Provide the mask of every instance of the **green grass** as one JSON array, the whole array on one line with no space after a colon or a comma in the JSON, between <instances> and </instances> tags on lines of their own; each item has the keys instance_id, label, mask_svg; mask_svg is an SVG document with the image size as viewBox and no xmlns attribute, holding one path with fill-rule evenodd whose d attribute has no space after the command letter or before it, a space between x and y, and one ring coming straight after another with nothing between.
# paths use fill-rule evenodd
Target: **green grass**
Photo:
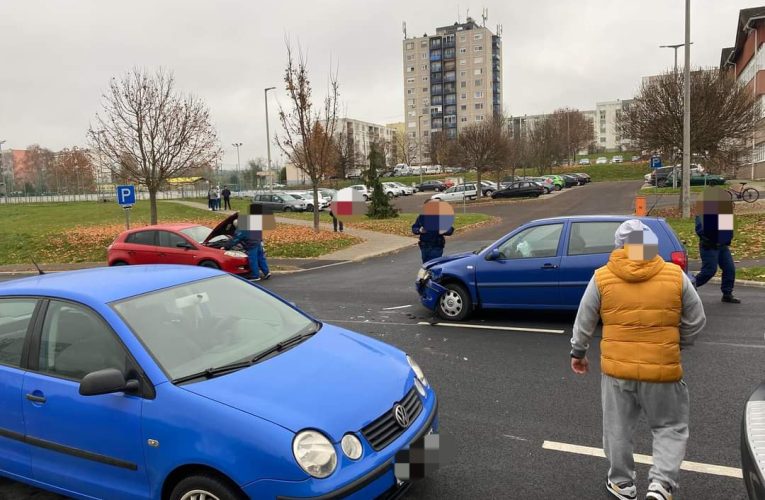
<instances>
[{"instance_id":1,"label":"green grass","mask_svg":"<svg viewBox=\"0 0 765 500\"><path fill-rule=\"evenodd\" d=\"M626 151L624 152L619 152L597 153L581 155L576 155L575 157L577 162L583 158L589 158L593 163L599 157L606 157L610 161L613 156L617 156L621 155L625 161L630 161L633 155L640 155L639 151Z\"/></svg>"},{"instance_id":2,"label":"green grass","mask_svg":"<svg viewBox=\"0 0 765 500\"><path fill-rule=\"evenodd\" d=\"M650 194L681 194L681 188L676 188L668 187L658 188L651 186L644 186L639 189L639 194L643 195ZM701 192L705 190L705 186L690 186L691 192Z\"/></svg>"},{"instance_id":3,"label":"green grass","mask_svg":"<svg viewBox=\"0 0 765 500\"><path fill-rule=\"evenodd\" d=\"M758 281L765 282L765 267L752 267L748 268L736 268L736 280L745 280Z\"/></svg>"}]
</instances>

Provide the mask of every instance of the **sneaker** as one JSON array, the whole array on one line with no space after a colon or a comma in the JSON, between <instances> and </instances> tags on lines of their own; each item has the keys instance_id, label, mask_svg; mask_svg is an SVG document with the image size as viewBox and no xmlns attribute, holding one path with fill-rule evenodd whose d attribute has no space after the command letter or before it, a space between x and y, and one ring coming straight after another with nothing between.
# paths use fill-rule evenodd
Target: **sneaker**
<instances>
[{"instance_id":1,"label":"sneaker","mask_svg":"<svg viewBox=\"0 0 765 500\"><path fill-rule=\"evenodd\" d=\"M266 274L263 278L263 280L267 280L271 277L271 273L270 272Z\"/></svg>"},{"instance_id":2,"label":"sneaker","mask_svg":"<svg viewBox=\"0 0 765 500\"><path fill-rule=\"evenodd\" d=\"M621 500L635 500L637 497L637 492L635 484L632 482L625 482L618 485L613 483L608 479L606 485L607 489L612 495Z\"/></svg>"},{"instance_id":3,"label":"sneaker","mask_svg":"<svg viewBox=\"0 0 765 500\"><path fill-rule=\"evenodd\" d=\"M665 487L660 483L655 481L650 484L645 499L648 500L672 500L673 498L670 487Z\"/></svg>"},{"instance_id":4,"label":"sneaker","mask_svg":"<svg viewBox=\"0 0 765 500\"><path fill-rule=\"evenodd\" d=\"M261 279L261 277L259 276L255 277L253 277L249 278L249 281L260 281Z\"/></svg>"},{"instance_id":5,"label":"sneaker","mask_svg":"<svg viewBox=\"0 0 765 500\"><path fill-rule=\"evenodd\" d=\"M741 300L731 294L727 294L729 295L723 295L721 300L722 302L738 304L741 303Z\"/></svg>"}]
</instances>

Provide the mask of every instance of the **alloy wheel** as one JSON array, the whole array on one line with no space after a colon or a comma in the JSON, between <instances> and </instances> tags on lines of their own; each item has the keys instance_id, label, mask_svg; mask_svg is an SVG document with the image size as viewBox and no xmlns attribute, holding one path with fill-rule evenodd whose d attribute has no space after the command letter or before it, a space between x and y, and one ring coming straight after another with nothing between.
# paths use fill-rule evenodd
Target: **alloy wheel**
<instances>
[{"instance_id":1,"label":"alloy wheel","mask_svg":"<svg viewBox=\"0 0 765 500\"><path fill-rule=\"evenodd\" d=\"M221 500L217 496L207 491L203 490L196 489L186 493L182 496L180 500Z\"/></svg>"},{"instance_id":2,"label":"alloy wheel","mask_svg":"<svg viewBox=\"0 0 765 500\"><path fill-rule=\"evenodd\" d=\"M440 305L441 309L447 316L452 317L457 316L461 313L464 306L462 298L460 294L453 290L449 290L443 294L440 299Z\"/></svg>"}]
</instances>

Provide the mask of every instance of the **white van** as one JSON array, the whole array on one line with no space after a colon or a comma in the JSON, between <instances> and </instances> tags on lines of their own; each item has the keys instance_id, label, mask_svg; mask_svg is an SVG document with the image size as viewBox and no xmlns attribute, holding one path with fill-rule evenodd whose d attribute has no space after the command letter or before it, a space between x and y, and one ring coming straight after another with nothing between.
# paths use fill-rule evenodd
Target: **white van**
<instances>
[{"instance_id":1,"label":"white van","mask_svg":"<svg viewBox=\"0 0 765 500\"><path fill-rule=\"evenodd\" d=\"M405 164L398 164L394 167L393 174L395 176L404 176L411 175L412 173L412 168Z\"/></svg>"}]
</instances>

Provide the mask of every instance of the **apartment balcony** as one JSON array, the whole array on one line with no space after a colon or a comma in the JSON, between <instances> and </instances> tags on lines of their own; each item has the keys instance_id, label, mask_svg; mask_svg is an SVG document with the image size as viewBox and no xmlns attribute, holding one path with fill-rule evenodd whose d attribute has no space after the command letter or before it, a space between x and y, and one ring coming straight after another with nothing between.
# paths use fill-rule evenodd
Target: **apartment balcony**
<instances>
[{"instance_id":1,"label":"apartment balcony","mask_svg":"<svg viewBox=\"0 0 765 500\"><path fill-rule=\"evenodd\" d=\"M449 48L444 50L443 55L444 59L455 59L456 55L456 50L453 48Z\"/></svg>"},{"instance_id":2,"label":"apartment balcony","mask_svg":"<svg viewBox=\"0 0 765 500\"><path fill-rule=\"evenodd\" d=\"M446 137L449 139L455 139L457 136L457 129L455 128L450 128L446 130Z\"/></svg>"},{"instance_id":3,"label":"apartment balcony","mask_svg":"<svg viewBox=\"0 0 765 500\"><path fill-rule=\"evenodd\" d=\"M443 125L443 122L441 118L431 119L431 129L441 129Z\"/></svg>"},{"instance_id":4,"label":"apartment balcony","mask_svg":"<svg viewBox=\"0 0 765 500\"><path fill-rule=\"evenodd\" d=\"M443 40L442 47L445 48L454 48L456 45L456 40L452 37L450 38L446 38Z\"/></svg>"},{"instance_id":5,"label":"apartment balcony","mask_svg":"<svg viewBox=\"0 0 765 500\"><path fill-rule=\"evenodd\" d=\"M430 57L430 61L432 62L439 61L442 59L441 52L439 51L437 52L431 52Z\"/></svg>"},{"instance_id":6,"label":"apartment balcony","mask_svg":"<svg viewBox=\"0 0 765 500\"><path fill-rule=\"evenodd\" d=\"M431 98L431 105L441 105L443 101L442 100L442 96L440 95L433 95Z\"/></svg>"},{"instance_id":7,"label":"apartment balcony","mask_svg":"<svg viewBox=\"0 0 765 500\"><path fill-rule=\"evenodd\" d=\"M456 80L456 72L446 72L444 76L444 81L447 82L455 82Z\"/></svg>"},{"instance_id":8,"label":"apartment balcony","mask_svg":"<svg viewBox=\"0 0 765 500\"><path fill-rule=\"evenodd\" d=\"M438 73L431 73L430 75L430 79L431 83L437 83L441 82L443 78L443 74L440 72L436 72Z\"/></svg>"},{"instance_id":9,"label":"apartment balcony","mask_svg":"<svg viewBox=\"0 0 765 500\"><path fill-rule=\"evenodd\" d=\"M434 38L430 40L430 48L433 49L440 49L442 46L442 42L441 38Z\"/></svg>"},{"instance_id":10,"label":"apartment balcony","mask_svg":"<svg viewBox=\"0 0 765 500\"><path fill-rule=\"evenodd\" d=\"M445 96L445 104L448 105L456 105L456 94L449 94Z\"/></svg>"}]
</instances>

